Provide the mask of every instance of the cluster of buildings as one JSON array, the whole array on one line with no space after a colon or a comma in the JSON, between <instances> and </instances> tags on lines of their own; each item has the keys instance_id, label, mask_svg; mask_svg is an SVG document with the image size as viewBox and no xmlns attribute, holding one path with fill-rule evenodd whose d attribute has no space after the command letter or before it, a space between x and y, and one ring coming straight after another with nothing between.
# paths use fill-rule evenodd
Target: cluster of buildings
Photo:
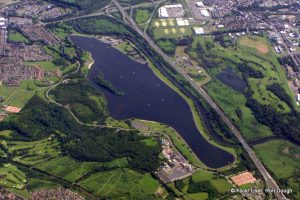
<instances>
[{"instance_id":1,"label":"cluster of buildings","mask_svg":"<svg viewBox=\"0 0 300 200\"><path fill-rule=\"evenodd\" d=\"M0 189L0 199L11 200L25 200L22 198L17 196L13 193L9 191L4 189Z\"/></svg>"},{"instance_id":2,"label":"cluster of buildings","mask_svg":"<svg viewBox=\"0 0 300 200\"><path fill-rule=\"evenodd\" d=\"M205 20L210 18L212 10L212 7L205 5L202 1L196 0L189 0L188 3L189 8L193 14L195 20Z\"/></svg>"},{"instance_id":3,"label":"cluster of buildings","mask_svg":"<svg viewBox=\"0 0 300 200\"><path fill-rule=\"evenodd\" d=\"M28 66L23 62L34 61L49 61L53 58L45 52L43 46L39 45L28 45L21 43L7 43L6 41L0 45L0 85L5 84L3 85L10 86L18 86L22 80L27 80L36 79L38 80L44 78L45 73L41 67L37 66ZM6 34L1 37L7 37Z\"/></svg>"},{"instance_id":4,"label":"cluster of buildings","mask_svg":"<svg viewBox=\"0 0 300 200\"><path fill-rule=\"evenodd\" d=\"M59 40L41 24L33 24L32 19L30 18L26 18L13 16L11 17L0 17L0 79L0 85L13 86L18 86L22 80L30 80L34 79L38 80L42 79L46 76L51 75L59 75L59 73L54 73L50 74L44 71L43 68L37 65L29 65L25 62L29 62L52 61L52 56L48 55L45 50L43 44L50 45L56 45L61 44ZM7 39L9 32L7 29L8 26L18 31L32 42L36 42L41 44L10 43ZM37 6L35 1L25 1L18 4L12 5L15 7L20 7L22 11L29 10L34 13L41 10L42 6ZM5 10L0 10L0 16L2 15L5 16ZM27 2L29 7L33 5L32 10L25 6ZM16 9L17 12L20 9ZM31 3L35 2L35 4ZM22 13L21 11L18 12Z\"/></svg>"},{"instance_id":5,"label":"cluster of buildings","mask_svg":"<svg viewBox=\"0 0 300 200\"><path fill-rule=\"evenodd\" d=\"M51 4L40 1L25 0L0 9L0 86L4 85L5 87L19 86L23 80L42 80L45 76L57 77L61 77L62 75L61 71L59 70L49 72L44 70L39 64L35 64L35 62L52 61L52 56L46 53L44 45L59 45L60 41L40 23L33 23L32 17L44 20L56 18L66 14L62 12L63 8L59 8ZM17 107L5 105L1 106L0 115L0 121L4 120L7 115L11 113L18 113L21 109ZM12 29L15 32L21 34L29 40L30 44L19 42L12 42L8 39ZM0 103L4 103L6 99L0 95Z\"/></svg>"},{"instance_id":6,"label":"cluster of buildings","mask_svg":"<svg viewBox=\"0 0 300 200\"><path fill-rule=\"evenodd\" d=\"M42 1L28 0L24 0L16 4L13 4L2 9L3 10L1 11L10 16L31 17L44 21L48 21L64 17L71 14L72 10L68 8L65 8L59 7L53 4Z\"/></svg>"},{"instance_id":7,"label":"cluster of buildings","mask_svg":"<svg viewBox=\"0 0 300 200\"><path fill-rule=\"evenodd\" d=\"M23 25L19 26L19 27L21 31L29 40L37 42L41 41L48 45L57 45L59 44L59 40L42 25L40 24L26 24L28 25Z\"/></svg>"},{"instance_id":8,"label":"cluster of buildings","mask_svg":"<svg viewBox=\"0 0 300 200\"><path fill-rule=\"evenodd\" d=\"M31 199L39 200L54 199L58 199L75 200L84 200L84 198L78 194L68 189L63 188L59 187L61 188L49 189L45 189L37 190L32 193L31 194Z\"/></svg>"},{"instance_id":9,"label":"cluster of buildings","mask_svg":"<svg viewBox=\"0 0 300 200\"><path fill-rule=\"evenodd\" d=\"M196 170L174 147L170 140L167 138L161 138L162 150L163 148L162 153L166 161L163 163L156 173L159 178L165 183L166 183L180 179L187 177L194 173Z\"/></svg>"}]
</instances>

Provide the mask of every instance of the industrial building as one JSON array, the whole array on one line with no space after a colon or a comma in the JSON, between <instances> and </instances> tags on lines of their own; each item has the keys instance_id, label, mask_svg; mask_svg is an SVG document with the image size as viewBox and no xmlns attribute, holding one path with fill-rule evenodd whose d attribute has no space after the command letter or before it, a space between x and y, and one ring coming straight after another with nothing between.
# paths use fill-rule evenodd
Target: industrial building
<instances>
[{"instance_id":1,"label":"industrial building","mask_svg":"<svg viewBox=\"0 0 300 200\"><path fill-rule=\"evenodd\" d=\"M189 26L190 24L189 25L189 20L187 19L180 18L176 18L176 22L178 26Z\"/></svg>"},{"instance_id":2,"label":"industrial building","mask_svg":"<svg viewBox=\"0 0 300 200\"><path fill-rule=\"evenodd\" d=\"M194 27L193 29L196 35L203 35L205 33L203 28L201 27Z\"/></svg>"},{"instance_id":3,"label":"industrial building","mask_svg":"<svg viewBox=\"0 0 300 200\"><path fill-rule=\"evenodd\" d=\"M158 13L160 18L170 18L183 17L185 14L183 7L181 4L176 4L172 5L166 5L159 8Z\"/></svg>"}]
</instances>

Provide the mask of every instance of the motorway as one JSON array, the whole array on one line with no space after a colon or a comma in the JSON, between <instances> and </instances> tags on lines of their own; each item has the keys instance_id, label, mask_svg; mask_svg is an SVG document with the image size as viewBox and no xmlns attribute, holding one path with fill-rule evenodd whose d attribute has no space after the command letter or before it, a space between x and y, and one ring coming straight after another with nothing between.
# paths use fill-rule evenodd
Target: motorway
<instances>
[{"instance_id":1,"label":"motorway","mask_svg":"<svg viewBox=\"0 0 300 200\"><path fill-rule=\"evenodd\" d=\"M113 13L118 11L119 10L114 7L110 7L112 6L110 4L106 6L99 11L84 15L76 16L68 18L61 19L47 22L42 23L45 24L51 24L61 22L65 22L74 20L79 19L85 18L94 17L105 15L106 15L109 13ZM131 10L133 6L134 8L145 7L154 5L158 5L166 1L167 0L161 0L159 1L142 3L134 6L126 5L127 6L122 9L125 10Z\"/></svg>"},{"instance_id":2,"label":"motorway","mask_svg":"<svg viewBox=\"0 0 300 200\"><path fill-rule=\"evenodd\" d=\"M241 144L257 168L260 172L264 179L268 188L276 192L273 193L277 200L287 199L282 192L277 192L279 187L276 182L269 173L258 158L255 153L252 149L243 138L241 134L237 128L233 124L224 113L210 97L202 88L198 85L178 66L176 66L176 62L171 60L171 58L164 53L147 34L142 31L132 18L130 18L126 12L118 1L119 0L113 0L113 1L120 12L133 29L157 52L163 59L179 73L187 80L190 84L210 105L218 114L225 124L230 128L232 132Z\"/></svg>"}]
</instances>

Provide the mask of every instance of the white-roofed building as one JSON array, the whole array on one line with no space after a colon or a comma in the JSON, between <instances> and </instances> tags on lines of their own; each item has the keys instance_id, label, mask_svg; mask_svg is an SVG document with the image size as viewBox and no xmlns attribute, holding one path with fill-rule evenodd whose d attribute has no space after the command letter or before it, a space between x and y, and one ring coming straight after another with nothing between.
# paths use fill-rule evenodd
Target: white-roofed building
<instances>
[{"instance_id":1,"label":"white-roofed building","mask_svg":"<svg viewBox=\"0 0 300 200\"><path fill-rule=\"evenodd\" d=\"M201 27L193 27L193 29L196 35L201 35L205 33L203 28Z\"/></svg>"},{"instance_id":2,"label":"white-roofed building","mask_svg":"<svg viewBox=\"0 0 300 200\"><path fill-rule=\"evenodd\" d=\"M161 7L160 9L159 7L158 14L159 12L159 17L162 18L168 18L168 16L169 16L166 8L165 7Z\"/></svg>"},{"instance_id":3,"label":"white-roofed building","mask_svg":"<svg viewBox=\"0 0 300 200\"><path fill-rule=\"evenodd\" d=\"M180 18L176 18L176 22L178 26L189 26L189 20L187 19Z\"/></svg>"},{"instance_id":4,"label":"white-roofed building","mask_svg":"<svg viewBox=\"0 0 300 200\"><path fill-rule=\"evenodd\" d=\"M0 17L0 28L6 29L7 25L7 21L4 17Z\"/></svg>"},{"instance_id":5,"label":"white-roofed building","mask_svg":"<svg viewBox=\"0 0 300 200\"><path fill-rule=\"evenodd\" d=\"M202 16L207 17L211 16L210 15L209 11L206 9L201 9L200 11L202 15Z\"/></svg>"},{"instance_id":6,"label":"white-roofed building","mask_svg":"<svg viewBox=\"0 0 300 200\"><path fill-rule=\"evenodd\" d=\"M204 5L202 1L198 1L200 2L196 2L196 6L199 7L204 7Z\"/></svg>"},{"instance_id":7,"label":"white-roofed building","mask_svg":"<svg viewBox=\"0 0 300 200\"><path fill-rule=\"evenodd\" d=\"M183 8L182 4L175 4L173 5L167 5L163 6L158 9L158 13L160 18L170 18L183 17L185 13Z\"/></svg>"}]
</instances>

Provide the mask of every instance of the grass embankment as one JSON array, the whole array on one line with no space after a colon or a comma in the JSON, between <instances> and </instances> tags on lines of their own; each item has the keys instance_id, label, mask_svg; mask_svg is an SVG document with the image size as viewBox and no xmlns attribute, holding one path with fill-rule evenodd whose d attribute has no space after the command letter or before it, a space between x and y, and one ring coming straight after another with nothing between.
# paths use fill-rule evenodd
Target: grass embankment
<instances>
[{"instance_id":1,"label":"grass embankment","mask_svg":"<svg viewBox=\"0 0 300 200\"><path fill-rule=\"evenodd\" d=\"M255 145L254 149L257 153L259 157L267 168L270 170L284 187L293 189L292 196L296 199L300 199L300 186L299 175L300 167L299 169L300 163L300 147L287 141L283 140L272 140L261 144Z\"/></svg>"}]
</instances>

